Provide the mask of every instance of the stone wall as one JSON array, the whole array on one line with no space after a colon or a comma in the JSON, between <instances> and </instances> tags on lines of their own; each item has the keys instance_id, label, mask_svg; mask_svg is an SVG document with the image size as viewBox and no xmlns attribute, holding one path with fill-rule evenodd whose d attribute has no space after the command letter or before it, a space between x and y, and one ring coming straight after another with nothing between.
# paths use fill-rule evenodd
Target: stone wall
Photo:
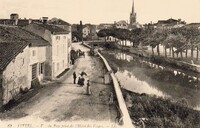
<instances>
[{"instance_id":1,"label":"stone wall","mask_svg":"<svg viewBox=\"0 0 200 128\"><path fill-rule=\"evenodd\" d=\"M24 52L19 53L9 64L3 72L2 87L2 93L3 93L2 97L0 97L2 100L3 101L1 105L5 105L6 104L20 93L20 89L30 89L31 87L31 82L28 78L28 74L29 58L29 50L28 46L22 51Z\"/></svg>"}]
</instances>

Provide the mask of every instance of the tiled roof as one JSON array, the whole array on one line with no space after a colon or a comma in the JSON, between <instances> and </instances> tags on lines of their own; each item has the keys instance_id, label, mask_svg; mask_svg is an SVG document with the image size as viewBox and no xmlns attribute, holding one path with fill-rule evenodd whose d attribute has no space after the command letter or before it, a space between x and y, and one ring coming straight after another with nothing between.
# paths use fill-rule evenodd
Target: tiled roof
<instances>
[{"instance_id":1,"label":"tiled roof","mask_svg":"<svg viewBox=\"0 0 200 128\"><path fill-rule=\"evenodd\" d=\"M57 34L68 34L69 32L61 28L54 25L46 24L36 24L48 30L54 34L54 33Z\"/></svg>"},{"instance_id":2,"label":"tiled roof","mask_svg":"<svg viewBox=\"0 0 200 128\"><path fill-rule=\"evenodd\" d=\"M35 34L23 29L19 27L13 26L0 26L0 29L3 30L9 34L9 33L15 35L15 36L27 41L31 43L31 46L47 46L51 44L49 42L45 40L41 37Z\"/></svg>"},{"instance_id":3,"label":"tiled roof","mask_svg":"<svg viewBox=\"0 0 200 128\"><path fill-rule=\"evenodd\" d=\"M15 20L7 19L0 19L0 24L9 25L14 25L15 24Z\"/></svg>"},{"instance_id":4,"label":"tiled roof","mask_svg":"<svg viewBox=\"0 0 200 128\"><path fill-rule=\"evenodd\" d=\"M21 52L22 52L25 47L28 46L28 43L24 41L20 41L22 42L0 42L0 70L4 70L9 63Z\"/></svg>"},{"instance_id":5,"label":"tiled roof","mask_svg":"<svg viewBox=\"0 0 200 128\"><path fill-rule=\"evenodd\" d=\"M117 22L115 23L117 24L128 24L125 20L121 20Z\"/></svg>"},{"instance_id":6,"label":"tiled roof","mask_svg":"<svg viewBox=\"0 0 200 128\"><path fill-rule=\"evenodd\" d=\"M60 25L66 25L70 26L72 25L67 22L61 19L54 18L48 21L49 24Z\"/></svg>"},{"instance_id":7,"label":"tiled roof","mask_svg":"<svg viewBox=\"0 0 200 128\"><path fill-rule=\"evenodd\" d=\"M12 34L7 31L1 26L0 27L0 42L13 42L11 41L19 42L24 41L22 38L18 37L17 36Z\"/></svg>"},{"instance_id":8,"label":"tiled roof","mask_svg":"<svg viewBox=\"0 0 200 128\"><path fill-rule=\"evenodd\" d=\"M177 22L179 21L175 19L170 18L172 19L164 20L159 20L158 23L163 24L178 23Z\"/></svg>"},{"instance_id":9,"label":"tiled roof","mask_svg":"<svg viewBox=\"0 0 200 128\"><path fill-rule=\"evenodd\" d=\"M7 25L12 25L19 26L23 27L29 24L31 23L29 22L34 23L42 23L42 21L40 20L34 19L30 19L30 22L29 19L18 19L17 24L16 24L15 20L9 19L0 19L0 24Z\"/></svg>"}]
</instances>

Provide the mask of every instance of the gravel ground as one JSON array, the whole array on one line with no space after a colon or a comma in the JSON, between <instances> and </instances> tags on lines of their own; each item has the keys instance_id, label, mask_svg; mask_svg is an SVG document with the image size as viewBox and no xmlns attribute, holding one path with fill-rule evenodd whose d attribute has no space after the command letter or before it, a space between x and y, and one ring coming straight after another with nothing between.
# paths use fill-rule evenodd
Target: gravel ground
<instances>
[{"instance_id":1,"label":"gravel ground","mask_svg":"<svg viewBox=\"0 0 200 128\"><path fill-rule=\"evenodd\" d=\"M40 119L46 122L57 121L61 122L66 121L86 121L90 122L95 121L105 121L109 123L115 123L115 120L117 112L115 105L110 105L108 104L110 92L114 91L112 85L105 85L103 77L104 75L104 68L100 58L96 57L91 57L86 54L85 58L82 57L75 61L75 65L61 78L59 82L56 82L52 84L47 85L39 90L38 90L37 94L33 96L26 101L19 104L10 110L0 113L0 117L2 121L8 121L13 120L15 121L23 119ZM81 87L73 83L72 73L75 71L79 72L83 71L87 73L86 79L90 79L91 83L91 88L94 94L90 95L86 95L86 85ZM90 50L77 43L72 45L76 49L80 49L86 52ZM2 123L0 120L0 127Z\"/></svg>"}]
</instances>

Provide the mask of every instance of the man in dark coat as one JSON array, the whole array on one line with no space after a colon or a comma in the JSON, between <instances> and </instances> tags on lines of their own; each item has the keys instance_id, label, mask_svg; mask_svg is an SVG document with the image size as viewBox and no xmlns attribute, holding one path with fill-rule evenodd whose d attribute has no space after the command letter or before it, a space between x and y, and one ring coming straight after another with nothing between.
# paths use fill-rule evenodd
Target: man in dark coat
<instances>
[{"instance_id":1,"label":"man in dark coat","mask_svg":"<svg viewBox=\"0 0 200 128\"><path fill-rule=\"evenodd\" d=\"M73 73L74 84L76 84L76 80L77 76L76 77L76 72Z\"/></svg>"}]
</instances>

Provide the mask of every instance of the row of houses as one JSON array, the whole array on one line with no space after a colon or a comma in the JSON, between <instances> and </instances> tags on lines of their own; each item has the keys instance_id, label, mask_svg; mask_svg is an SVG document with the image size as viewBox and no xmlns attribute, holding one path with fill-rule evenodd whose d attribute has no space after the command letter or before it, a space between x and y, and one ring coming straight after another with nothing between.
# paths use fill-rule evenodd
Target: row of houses
<instances>
[{"instance_id":1,"label":"row of houses","mask_svg":"<svg viewBox=\"0 0 200 128\"><path fill-rule=\"evenodd\" d=\"M82 21L79 26L79 24L73 24L72 27L72 31L75 32L79 32L82 36L83 40L93 40L98 39L97 33L102 29L108 29L113 28L126 29L131 30L137 28L146 28L150 27L158 29L165 29L176 28L181 27L186 25L186 22L185 22L180 19L176 20L176 19L169 18L171 19L163 20L159 20L157 23L153 23L147 24L142 25L136 22L134 22L134 25L129 24L127 21L123 20L118 21L113 23L107 24L109 23L101 24L97 25L89 24L82 25ZM75 37L75 42L77 39L77 37Z\"/></svg>"},{"instance_id":2,"label":"row of houses","mask_svg":"<svg viewBox=\"0 0 200 128\"><path fill-rule=\"evenodd\" d=\"M4 23L0 25L0 107L6 104L13 99L18 96L21 92L29 90L32 86L32 82L37 81L41 82L44 80L51 80L56 79L58 75L65 71L68 67L69 69L71 46L71 32L68 24L62 24L54 22L52 24L47 22L47 20L43 20L43 22L33 22L26 25L20 26L16 24L8 24Z\"/></svg>"}]
</instances>

